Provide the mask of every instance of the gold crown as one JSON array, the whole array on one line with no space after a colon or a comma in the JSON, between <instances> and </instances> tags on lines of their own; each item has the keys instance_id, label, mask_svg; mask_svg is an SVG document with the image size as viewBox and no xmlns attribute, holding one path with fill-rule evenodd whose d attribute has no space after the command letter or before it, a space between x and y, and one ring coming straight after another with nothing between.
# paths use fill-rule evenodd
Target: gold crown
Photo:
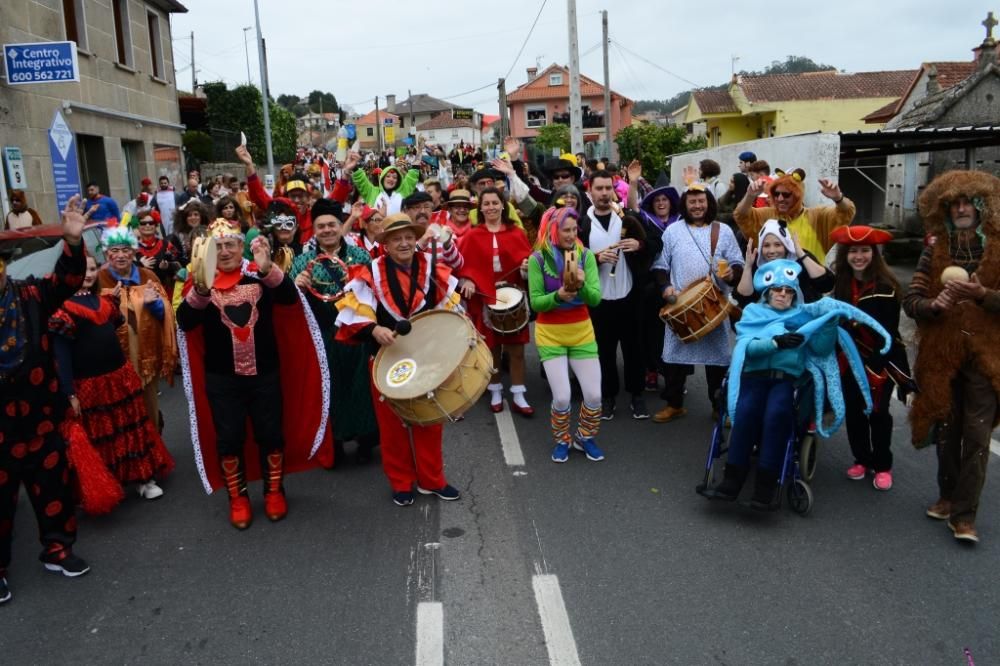
<instances>
[{"instance_id":1,"label":"gold crown","mask_svg":"<svg viewBox=\"0 0 1000 666\"><path fill-rule=\"evenodd\" d=\"M223 218L218 218L208 227L208 233L211 238L218 240L234 237L243 240L244 238L239 226L234 226L230 221Z\"/></svg>"}]
</instances>

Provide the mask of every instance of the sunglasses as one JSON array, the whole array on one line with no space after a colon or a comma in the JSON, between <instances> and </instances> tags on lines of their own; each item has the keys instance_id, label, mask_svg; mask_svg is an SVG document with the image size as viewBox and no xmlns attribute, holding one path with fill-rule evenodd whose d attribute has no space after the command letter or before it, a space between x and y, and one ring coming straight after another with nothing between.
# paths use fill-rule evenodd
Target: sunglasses
<instances>
[{"instance_id":1,"label":"sunglasses","mask_svg":"<svg viewBox=\"0 0 1000 666\"><path fill-rule=\"evenodd\" d=\"M771 291L778 294L786 294L793 295L795 292L794 288L786 286L778 286L776 287L772 287Z\"/></svg>"},{"instance_id":2,"label":"sunglasses","mask_svg":"<svg viewBox=\"0 0 1000 666\"><path fill-rule=\"evenodd\" d=\"M554 173L552 177L554 181L555 180L567 180L572 178L571 174L567 172L560 172L558 173Z\"/></svg>"},{"instance_id":3,"label":"sunglasses","mask_svg":"<svg viewBox=\"0 0 1000 666\"><path fill-rule=\"evenodd\" d=\"M774 191L773 194L774 198L779 199L789 199L793 197L793 195L791 192L783 191Z\"/></svg>"},{"instance_id":4,"label":"sunglasses","mask_svg":"<svg viewBox=\"0 0 1000 666\"><path fill-rule=\"evenodd\" d=\"M140 226L145 226L154 225L156 224L154 220L150 219L145 219L147 220L140 220L139 223Z\"/></svg>"}]
</instances>

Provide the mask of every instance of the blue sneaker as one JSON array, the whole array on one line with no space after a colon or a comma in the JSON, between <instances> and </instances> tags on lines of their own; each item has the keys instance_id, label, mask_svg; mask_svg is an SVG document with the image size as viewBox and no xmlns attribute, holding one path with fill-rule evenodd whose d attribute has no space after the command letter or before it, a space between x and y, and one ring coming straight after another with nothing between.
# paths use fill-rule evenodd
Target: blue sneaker
<instances>
[{"instance_id":1,"label":"blue sneaker","mask_svg":"<svg viewBox=\"0 0 1000 666\"><path fill-rule=\"evenodd\" d=\"M414 503L414 496L412 492L407 492L399 492L393 493L392 499L395 504L402 507L409 506Z\"/></svg>"},{"instance_id":2,"label":"blue sneaker","mask_svg":"<svg viewBox=\"0 0 1000 666\"><path fill-rule=\"evenodd\" d=\"M582 438L578 435L574 436L573 448L577 450L585 452L587 458L592 461L603 461L605 457L602 451L597 445L593 438Z\"/></svg>"},{"instance_id":3,"label":"blue sneaker","mask_svg":"<svg viewBox=\"0 0 1000 666\"><path fill-rule=\"evenodd\" d=\"M424 489L418 485L417 490L420 494L429 495L435 495L439 498L446 501L452 501L457 500L461 497L459 491L451 485L446 485L439 489Z\"/></svg>"},{"instance_id":4,"label":"blue sneaker","mask_svg":"<svg viewBox=\"0 0 1000 666\"><path fill-rule=\"evenodd\" d=\"M566 442L558 442L553 449L551 456L551 461L558 463L563 463L568 461L570 448L570 443Z\"/></svg>"}]
</instances>

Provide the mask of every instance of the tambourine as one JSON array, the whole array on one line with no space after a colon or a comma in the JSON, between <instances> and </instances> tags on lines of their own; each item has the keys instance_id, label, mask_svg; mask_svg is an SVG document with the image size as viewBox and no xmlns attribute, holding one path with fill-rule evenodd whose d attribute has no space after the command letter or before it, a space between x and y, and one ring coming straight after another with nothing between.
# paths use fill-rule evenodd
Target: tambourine
<instances>
[{"instance_id":1,"label":"tambourine","mask_svg":"<svg viewBox=\"0 0 1000 666\"><path fill-rule=\"evenodd\" d=\"M348 268L345 262L338 257L326 254L319 254L307 263L305 270L310 274L310 283L307 289L311 294L321 301L331 303L338 301L343 297L344 293L343 285L347 284ZM344 277L340 291L333 294L323 293L316 289L317 286L333 286L337 283L317 280L313 272L313 268L315 264L323 262L324 260L328 260L338 265L344 271ZM327 266L323 266L325 270Z\"/></svg>"},{"instance_id":2,"label":"tambourine","mask_svg":"<svg viewBox=\"0 0 1000 666\"><path fill-rule=\"evenodd\" d=\"M217 266L217 247L214 239L208 236L201 236L193 239L192 244L191 271L193 284L201 291L208 291L213 287Z\"/></svg>"}]
</instances>

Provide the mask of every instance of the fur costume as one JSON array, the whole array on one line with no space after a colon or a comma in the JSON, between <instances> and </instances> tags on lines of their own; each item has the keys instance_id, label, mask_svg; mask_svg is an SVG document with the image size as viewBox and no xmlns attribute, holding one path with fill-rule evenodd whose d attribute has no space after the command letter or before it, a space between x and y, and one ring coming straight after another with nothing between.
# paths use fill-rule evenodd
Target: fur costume
<instances>
[{"instance_id":1,"label":"fur costume","mask_svg":"<svg viewBox=\"0 0 1000 666\"><path fill-rule=\"evenodd\" d=\"M995 392L1000 395L1000 356L997 352L995 337L1000 328L1000 311L965 301L931 319L919 319L917 331L918 346L915 367L915 378L920 388L910 412L912 440L916 447L927 442L933 426L947 418L952 408L952 383L962 365L969 360L990 381ZM919 208L927 234L935 236L938 241L932 246L927 298L934 299L943 289L940 278L942 271L953 263L950 250L951 225L949 203L962 196L981 201L978 230L985 243L984 253L974 273L986 288L993 291L1000 289L1000 179L984 172L951 171L936 178L926 187L919 200ZM986 299L995 300L995 292Z\"/></svg>"}]
</instances>

